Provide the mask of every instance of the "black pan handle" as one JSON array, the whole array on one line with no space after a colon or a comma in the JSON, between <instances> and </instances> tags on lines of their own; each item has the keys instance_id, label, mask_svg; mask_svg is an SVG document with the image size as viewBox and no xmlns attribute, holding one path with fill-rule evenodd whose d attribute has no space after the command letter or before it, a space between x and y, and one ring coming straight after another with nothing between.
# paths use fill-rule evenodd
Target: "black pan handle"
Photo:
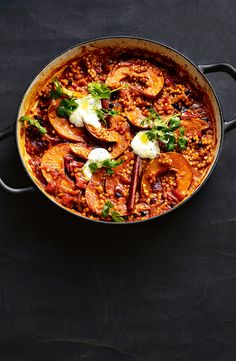
<instances>
[{"instance_id":1,"label":"black pan handle","mask_svg":"<svg viewBox=\"0 0 236 361\"><path fill-rule=\"evenodd\" d=\"M13 188L9 186L0 178L0 187L6 191L16 194L23 193L28 193L34 191L35 189L34 187L18 188ZM0 141L1 141L9 137L14 135L14 126L9 126L9 127L5 129L6 130L0 132Z\"/></svg>"},{"instance_id":2,"label":"black pan handle","mask_svg":"<svg viewBox=\"0 0 236 361\"><path fill-rule=\"evenodd\" d=\"M217 64L200 65L198 66L200 69L204 74L216 72L225 72L228 74L236 81L236 67L235 69L232 65L225 63L215 63ZM236 119L234 119L230 121L225 121L224 130L225 134L226 133L236 127Z\"/></svg>"}]
</instances>

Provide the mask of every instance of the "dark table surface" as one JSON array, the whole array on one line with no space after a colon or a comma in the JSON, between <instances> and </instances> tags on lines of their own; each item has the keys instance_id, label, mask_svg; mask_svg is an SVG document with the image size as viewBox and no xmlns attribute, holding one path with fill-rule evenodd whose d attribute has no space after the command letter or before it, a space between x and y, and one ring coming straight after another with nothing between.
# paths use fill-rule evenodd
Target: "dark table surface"
<instances>
[{"instance_id":1,"label":"dark table surface","mask_svg":"<svg viewBox=\"0 0 236 361\"><path fill-rule=\"evenodd\" d=\"M205 186L192 200L172 214L140 225L114 227L82 222L78 219L69 216L38 193L27 195L11 195L1 191L0 214L0 361L56 361L98 360L109 361L156 360L167 361L234 361L236 357L236 214L236 130L226 135L220 159L214 172ZM82 0L58 1L0 0L0 92L1 130L14 122L16 110L25 88L38 71L52 58L65 49L81 41L108 35L130 35L141 36L168 44L189 57L198 64L224 61L236 66L236 4L234 0L202 0L114 1ZM1 175L12 186L28 185L29 181L21 166L13 138L1 142L0 161ZM222 73L208 76L221 100L226 119L230 120L236 112L235 84L229 76Z\"/></svg>"}]
</instances>

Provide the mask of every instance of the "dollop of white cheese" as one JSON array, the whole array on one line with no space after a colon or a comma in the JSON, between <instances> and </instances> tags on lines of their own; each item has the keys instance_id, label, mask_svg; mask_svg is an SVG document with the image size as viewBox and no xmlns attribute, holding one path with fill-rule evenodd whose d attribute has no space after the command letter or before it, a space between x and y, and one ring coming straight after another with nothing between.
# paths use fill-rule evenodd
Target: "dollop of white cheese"
<instances>
[{"instance_id":1,"label":"dollop of white cheese","mask_svg":"<svg viewBox=\"0 0 236 361\"><path fill-rule=\"evenodd\" d=\"M96 110L101 109L102 107L101 102L99 99L95 99L91 96L89 95L75 100L78 104L78 108L70 115L69 120L71 123L78 127L80 127L84 126L84 123L92 126L96 128L100 128L101 126L98 115L97 116Z\"/></svg>"},{"instance_id":2,"label":"dollop of white cheese","mask_svg":"<svg viewBox=\"0 0 236 361\"><path fill-rule=\"evenodd\" d=\"M111 158L111 156L109 152L104 148L94 148L89 154L87 162L85 164L82 169L84 176L87 180L90 180L93 174L89 166L90 166L90 164L94 162L97 163L97 167L100 168L102 167L102 163L103 161Z\"/></svg>"},{"instance_id":3,"label":"dollop of white cheese","mask_svg":"<svg viewBox=\"0 0 236 361\"><path fill-rule=\"evenodd\" d=\"M147 135L147 131L141 131L136 134L131 143L131 146L135 154L139 155L140 158L145 158L154 159L160 152L159 144L157 140L151 141L149 140Z\"/></svg>"},{"instance_id":4,"label":"dollop of white cheese","mask_svg":"<svg viewBox=\"0 0 236 361\"><path fill-rule=\"evenodd\" d=\"M69 121L77 127L82 127L84 126L84 122L82 117L81 114L79 106L75 111L73 111L69 118ZM80 99L76 99L75 102L79 104L77 105L80 105L79 100Z\"/></svg>"}]
</instances>

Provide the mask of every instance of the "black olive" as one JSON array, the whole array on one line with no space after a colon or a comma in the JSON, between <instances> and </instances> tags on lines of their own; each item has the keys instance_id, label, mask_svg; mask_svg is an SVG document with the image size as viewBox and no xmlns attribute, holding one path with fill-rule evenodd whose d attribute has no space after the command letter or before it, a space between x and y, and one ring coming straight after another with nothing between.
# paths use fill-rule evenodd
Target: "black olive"
<instances>
[{"instance_id":1,"label":"black olive","mask_svg":"<svg viewBox=\"0 0 236 361\"><path fill-rule=\"evenodd\" d=\"M148 215L148 211L146 210L143 210L143 212L142 210L140 214L142 215L140 216L144 216Z\"/></svg>"},{"instance_id":2,"label":"black olive","mask_svg":"<svg viewBox=\"0 0 236 361\"><path fill-rule=\"evenodd\" d=\"M173 107L179 111L180 111L182 107L181 106L180 107L178 103L174 103L173 106Z\"/></svg>"},{"instance_id":3,"label":"black olive","mask_svg":"<svg viewBox=\"0 0 236 361\"><path fill-rule=\"evenodd\" d=\"M111 93L111 98L109 99L113 100L116 100L118 97L118 92L115 92Z\"/></svg>"},{"instance_id":4,"label":"black olive","mask_svg":"<svg viewBox=\"0 0 236 361\"><path fill-rule=\"evenodd\" d=\"M122 194L120 192L116 191L115 194L116 198L121 198L122 196Z\"/></svg>"},{"instance_id":5,"label":"black olive","mask_svg":"<svg viewBox=\"0 0 236 361\"><path fill-rule=\"evenodd\" d=\"M182 106L181 111L182 112L184 112L188 110L190 108L188 107Z\"/></svg>"},{"instance_id":6,"label":"black olive","mask_svg":"<svg viewBox=\"0 0 236 361\"><path fill-rule=\"evenodd\" d=\"M109 109L112 109L114 107L114 103L112 102L110 102L109 105Z\"/></svg>"},{"instance_id":7,"label":"black olive","mask_svg":"<svg viewBox=\"0 0 236 361\"><path fill-rule=\"evenodd\" d=\"M191 92L190 88L189 90L188 88L185 92L186 95L189 95Z\"/></svg>"},{"instance_id":8,"label":"black olive","mask_svg":"<svg viewBox=\"0 0 236 361\"><path fill-rule=\"evenodd\" d=\"M43 118L37 115L35 115L34 118L35 119L41 122L42 120L43 122Z\"/></svg>"}]
</instances>

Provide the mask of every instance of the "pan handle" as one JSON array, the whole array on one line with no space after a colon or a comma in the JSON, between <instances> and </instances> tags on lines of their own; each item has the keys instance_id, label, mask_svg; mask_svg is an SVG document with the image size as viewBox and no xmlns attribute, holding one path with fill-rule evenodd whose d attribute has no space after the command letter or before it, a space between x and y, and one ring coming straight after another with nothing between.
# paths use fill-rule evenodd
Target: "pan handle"
<instances>
[{"instance_id":1,"label":"pan handle","mask_svg":"<svg viewBox=\"0 0 236 361\"><path fill-rule=\"evenodd\" d=\"M216 72L224 72L228 74L236 81L236 68L235 68L231 65L227 63L215 63L217 64L197 65L204 74ZM234 119L230 121L225 121L224 128L224 132L226 133L236 127L236 119Z\"/></svg>"},{"instance_id":2,"label":"pan handle","mask_svg":"<svg viewBox=\"0 0 236 361\"><path fill-rule=\"evenodd\" d=\"M24 193L28 193L33 191L36 189L33 187L19 188L15 188L8 186L0 177L0 187L6 191L16 194ZM9 137L14 135L14 125L10 126L3 131L0 132L0 141L1 141Z\"/></svg>"}]
</instances>

